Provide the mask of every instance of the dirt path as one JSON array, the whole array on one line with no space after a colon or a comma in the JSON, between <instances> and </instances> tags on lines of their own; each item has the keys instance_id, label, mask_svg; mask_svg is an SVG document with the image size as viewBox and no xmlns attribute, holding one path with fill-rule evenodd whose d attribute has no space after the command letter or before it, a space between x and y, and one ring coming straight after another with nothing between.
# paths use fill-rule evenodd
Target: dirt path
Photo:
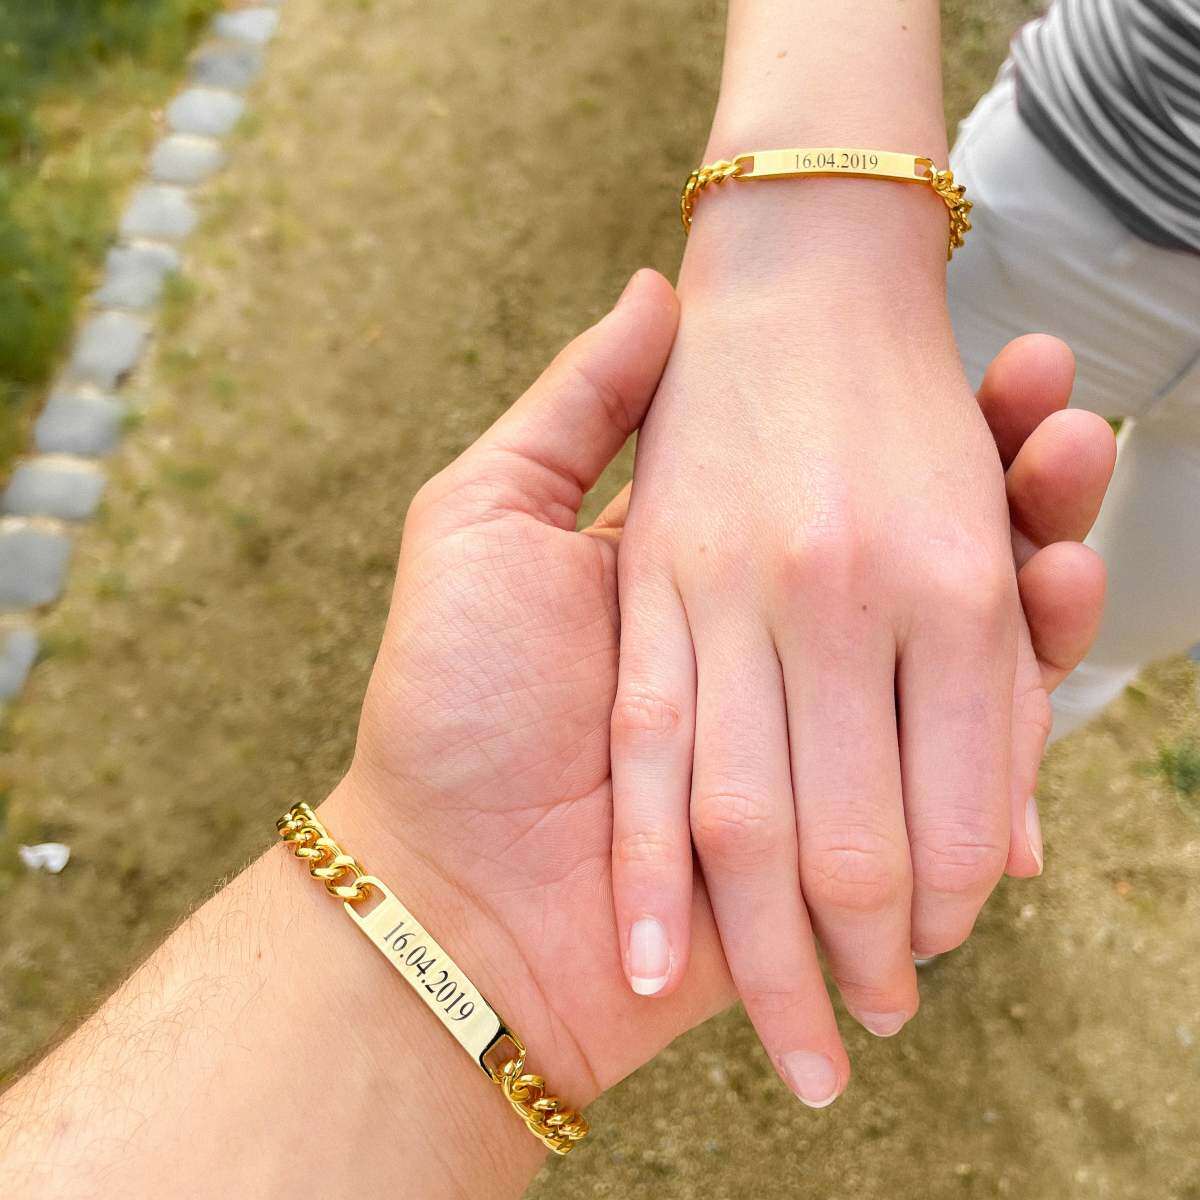
<instances>
[{"instance_id":1,"label":"dirt path","mask_svg":"<svg viewBox=\"0 0 1200 1200\"><path fill-rule=\"evenodd\" d=\"M680 252L674 190L702 144L709 102L718 69L719 6L663 0L655 4L384 0L345 6L290 0L252 123L210 199L208 228L191 246L193 290L175 297L157 362L141 382L148 412L119 455L104 518L83 534L68 598L47 623L48 650L0 752L10 812L0 879L0 1062L11 1067L91 1002L195 900L259 849L285 800L322 795L347 760L360 696L384 614L403 510L414 488L484 427L569 335L600 313L639 264L672 272ZM1001 890L970 946L927 974L921 1018L895 1042L850 1035L858 1076L849 1096L817 1115L790 1101L735 1012L690 1035L595 1107L595 1145L548 1170L532 1191L537 1200L773 1196L828 1200L1010 1196L1198 1200L1195 1149L1200 1071L1200 829L1145 768L1160 738L1197 726L1190 669L1178 664L1160 671L1107 722L1059 752L1045 778L1048 877ZM1020 5L959 5L956 96L980 86L1005 38L980 39L979 14ZM59 878L16 870L12 846L51 837L72 843L76 858Z\"/></svg>"}]
</instances>

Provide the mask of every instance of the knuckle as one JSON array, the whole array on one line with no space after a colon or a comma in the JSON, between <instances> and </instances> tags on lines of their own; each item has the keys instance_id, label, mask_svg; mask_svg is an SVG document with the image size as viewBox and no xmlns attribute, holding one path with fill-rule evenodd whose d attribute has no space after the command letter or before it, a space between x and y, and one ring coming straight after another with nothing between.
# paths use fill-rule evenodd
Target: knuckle
<instances>
[{"instance_id":1,"label":"knuckle","mask_svg":"<svg viewBox=\"0 0 1200 1200\"><path fill-rule=\"evenodd\" d=\"M933 830L915 837L912 845L914 873L923 888L938 894L954 897L971 897L990 890L1001 877L1009 848L997 838L989 835L976 823L965 823Z\"/></svg>"},{"instance_id":2,"label":"knuckle","mask_svg":"<svg viewBox=\"0 0 1200 1200\"><path fill-rule=\"evenodd\" d=\"M766 797L744 792L716 791L703 793L693 798L691 809L692 837L701 856L726 867L750 866L760 864L774 845L778 845L782 831Z\"/></svg>"},{"instance_id":3,"label":"knuckle","mask_svg":"<svg viewBox=\"0 0 1200 1200\"><path fill-rule=\"evenodd\" d=\"M705 548L702 553L680 555L677 535L671 533L675 544L671 553L675 556L675 569L684 591L711 595L733 596L746 594L748 586L748 563L753 555L749 546L735 535L728 543Z\"/></svg>"},{"instance_id":4,"label":"knuckle","mask_svg":"<svg viewBox=\"0 0 1200 1200\"><path fill-rule=\"evenodd\" d=\"M680 706L652 692L630 687L618 693L611 715L611 732L614 743L625 745L647 739L654 740L665 739L676 733L682 724L682 714Z\"/></svg>"},{"instance_id":5,"label":"knuckle","mask_svg":"<svg viewBox=\"0 0 1200 1200\"><path fill-rule=\"evenodd\" d=\"M738 992L748 1011L756 1016L774 1019L786 1019L797 1016L806 1016L812 1007L812 998L797 987L790 987L763 981L749 983L738 980Z\"/></svg>"},{"instance_id":6,"label":"knuckle","mask_svg":"<svg viewBox=\"0 0 1200 1200\"><path fill-rule=\"evenodd\" d=\"M647 828L625 832L614 841L615 859L620 865L643 869L674 868L681 860L679 841L658 830Z\"/></svg>"},{"instance_id":7,"label":"knuckle","mask_svg":"<svg viewBox=\"0 0 1200 1200\"><path fill-rule=\"evenodd\" d=\"M907 870L897 849L887 837L872 831L863 830L851 833L841 830L836 835L815 837L804 841L801 853L801 875L805 896L818 908L851 912L870 913L882 911L904 901L909 887Z\"/></svg>"},{"instance_id":8,"label":"knuckle","mask_svg":"<svg viewBox=\"0 0 1200 1200\"><path fill-rule=\"evenodd\" d=\"M983 557L967 550L946 555L927 568L931 577L931 587L940 605L949 608L965 621L991 629L1006 620L1011 607L1014 585L1011 561L1006 570L1003 564L994 563L989 556Z\"/></svg>"},{"instance_id":9,"label":"knuckle","mask_svg":"<svg viewBox=\"0 0 1200 1200\"><path fill-rule=\"evenodd\" d=\"M495 472L486 470L486 456L477 456L470 467L461 459L452 462L426 481L412 497L406 516L406 529L414 524L436 523L447 517L460 517L470 512L491 508L502 502L506 486Z\"/></svg>"},{"instance_id":10,"label":"knuckle","mask_svg":"<svg viewBox=\"0 0 1200 1200\"><path fill-rule=\"evenodd\" d=\"M584 356L571 353L573 343L556 359L555 366L560 370L567 388L580 390L591 402L600 406L613 426L628 436L636 426L637 421L627 397L616 381L590 365L589 360Z\"/></svg>"},{"instance_id":11,"label":"knuckle","mask_svg":"<svg viewBox=\"0 0 1200 1200\"><path fill-rule=\"evenodd\" d=\"M782 556L779 569L779 582L784 595L828 595L837 597L857 594L866 575L867 547L844 521L829 514L824 520L812 522L799 534L794 537Z\"/></svg>"},{"instance_id":12,"label":"knuckle","mask_svg":"<svg viewBox=\"0 0 1200 1200\"><path fill-rule=\"evenodd\" d=\"M1049 697L1039 679L1035 684L1021 691L1016 700L1015 709L1016 722L1032 731L1040 746L1044 746L1048 740L1053 727L1053 712Z\"/></svg>"}]
</instances>

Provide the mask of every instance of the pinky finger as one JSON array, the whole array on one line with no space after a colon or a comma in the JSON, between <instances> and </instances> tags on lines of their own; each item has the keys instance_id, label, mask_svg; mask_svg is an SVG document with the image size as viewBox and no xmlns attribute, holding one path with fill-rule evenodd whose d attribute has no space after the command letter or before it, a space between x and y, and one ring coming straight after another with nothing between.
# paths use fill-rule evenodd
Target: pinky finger
<instances>
[{"instance_id":1,"label":"pinky finger","mask_svg":"<svg viewBox=\"0 0 1200 1200\"><path fill-rule=\"evenodd\" d=\"M1079 542L1063 541L1047 546L1033 554L1020 569L1017 580L1030 634L1023 636L1017 679L1014 719L1014 782L1010 852L1006 873L1019 878L1039 874L1042 868L1041 831L1035 796L1036 772L1051 725L1047 697L1085 657L1098 631L1103 609L1106 577L1104 563L1096 552ZM1026 779L1018 764L1032 764Z\"/></svg>"}]
</instances>

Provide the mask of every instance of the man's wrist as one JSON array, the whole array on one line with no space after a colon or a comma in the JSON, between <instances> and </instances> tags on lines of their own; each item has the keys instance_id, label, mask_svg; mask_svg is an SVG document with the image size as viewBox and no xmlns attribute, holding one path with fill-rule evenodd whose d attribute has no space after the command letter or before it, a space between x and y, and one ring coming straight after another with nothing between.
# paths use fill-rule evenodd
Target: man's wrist
<instances>
[{"instance_id":1,"label":"man's wrist","mask_svg":"<svg viewBox=\"0 0 1200 1200\"><path fill-rule=\"evenodd\" d=\"M310 1050L334 1064L347 1058L357 1064L351 1098L360 1109L367 1098L363 1084L369 1080L369 1113L384 1114L372 1177L395 1184L409 1168L414 1194L442 1197L477 1194L520 1195L546 1153L524 1127L501 1093L341 910L343 906L308 876L301 862L285 862L277 869L292 878L278 883L294 894L293 939L301 943L312 938L312 961L300 967L293 994L312 997L312 972L330 975L320 990L337 989L337 999L320 1006L327 1042ZM358 779L344 779L317 811L332 837L389 885L476 978L473 948L463 945L462 929L472 928L477 939L488 937L468 902L380 825L377 810ZM515 989L506 989L507 999L516 1000ZM473 1130L470 1139L461 1138L462 1129Z\"/></svg>"},{"instance_id":2,"label":"man's wrist","mask_svg":"<svg viewBox=\"0 0 1200 1200\"><path fill-rule=\"evenodd\" d=\"M340 907L279 844L189 918L98 1014L5 1097L9 1119L5 1152L14 1196L187 1194L201 1200L240 1193L247 1180L271 1180L272 1194L310 1194L314 1180L341 1180L369 1194L403 1194L443 1200L469 1195L520 1196L544 1155L494 1087L351 926ZM346 840L359 832L349 821Z\"/></svg>"},{"instance_id":3,"label":"man's wrist","mask_svg":"<svg viewBox=\"0 0 1200 1200\"><path fill-rule=\"evenodd\" d=\"M545 1075L555 1091L579 1108L597 1098L595 1078L546 1000L545 981L537 979L523 952L515 931L506 927L495 912L439 860L435 847L415 845L408 830L390 816L396 807L387 782L372 771L353 768L317 812L333 835L373 873L382 880L438 941L529 1050L529 1069ZM507 1107L500 1093L401 978L360 938L380 987L391 989L467 1068L471 1088L495 1094L485 1096L527 1143L537 1144Z\"/></svg>"}]
</instances>

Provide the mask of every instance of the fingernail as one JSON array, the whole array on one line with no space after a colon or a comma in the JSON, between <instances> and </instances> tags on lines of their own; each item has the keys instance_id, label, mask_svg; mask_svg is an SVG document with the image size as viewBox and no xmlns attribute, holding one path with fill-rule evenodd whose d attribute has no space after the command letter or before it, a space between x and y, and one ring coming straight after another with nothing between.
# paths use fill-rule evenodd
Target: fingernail
<instances>
[{"instance_id":1,"label":"fingernail","mask_svg":"<svg viewBox=\"0 0 1200 1200\"><path fill-rule=\"evenodd\" d=\"M1044 858L1043 842L1037 803L1035 797L1031 796L1028 801L1026 811L1026 832L1030 848L1036 860L1039 875L1043 872Z\"/></svg>"},{"instance_id":2,"label":"fingernail","mask_svg":"<svg viewBox=\"0 0 1200 1200\"><path fill-rule=\"evenodd\" d=\"M652 995L660 991L665 984L670 972L670 955L665 929L656 918L644 917L635 922L631 928L629 938L630 981L633 991L640 995Z\"/></svg>"},{"instance_id":3,"label":"fingernail","mask_svg":"<svg viewBox=\"0 0 1200 1200\"><path fill-rule=\"evenodd\" d=\"M792 1090L801 1101L812 1108L823 1108L831 1104L838 1096L838 1075L833 1062L824 1055L802 1051L795 1051L782 1056L780 1060Z\"/></svg>"},{"instance_id":4,"label":"fingernail","mask_svg":"<svg viewBox=\"0 0 1200 1200\"><path fill-rule=\"evenodd\" d=\"M864 1013L858 1014L858 1020L868 1031L878 1037L884 1038L893 1036L902 1028L908 1018L904 1012L882 1013Z\"/></svg>"}]
</instances>

